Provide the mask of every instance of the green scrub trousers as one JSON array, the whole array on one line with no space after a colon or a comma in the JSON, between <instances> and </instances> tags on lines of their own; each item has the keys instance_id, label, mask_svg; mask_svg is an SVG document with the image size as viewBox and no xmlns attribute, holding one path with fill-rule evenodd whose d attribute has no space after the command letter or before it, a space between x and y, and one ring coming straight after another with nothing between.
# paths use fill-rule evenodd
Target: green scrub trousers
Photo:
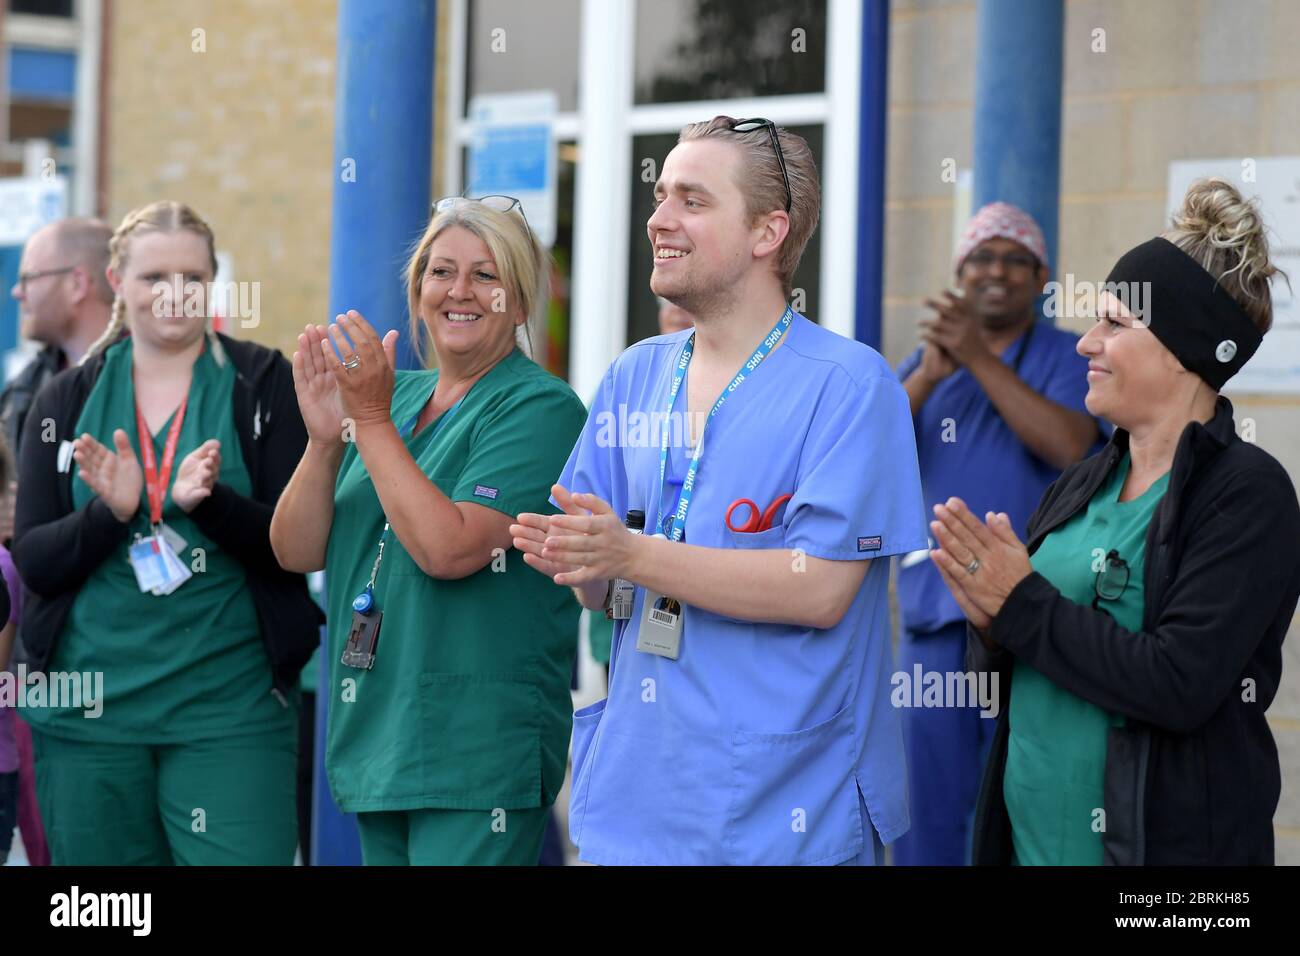
<instances>
[{"instance_id":1,"label":"green scrub trousers","mask_svg":"<svg viewBox=\"0 0 1300 956\"><path fill-rule=\"evenodd\" d=\"M78 866L121 865L292 865L297 842L295 800L295 737L279 730L168 745L137 745L78 741L34 731L37 790L53 864Z\"/></svg>"},{"instance_id":2,"label":"green scrub trousers","mask_svg":"<svg viewBox=\"0 0 1300 956\"><path fill-rule=\"evenodd\" d=\"M535 807L524 809L469 810L465 811L432 809L404 811L358 813L357 818L364 866L454 866L481 865L536 866L539 860L550 807Z\"/></svg>"}]
</instances>

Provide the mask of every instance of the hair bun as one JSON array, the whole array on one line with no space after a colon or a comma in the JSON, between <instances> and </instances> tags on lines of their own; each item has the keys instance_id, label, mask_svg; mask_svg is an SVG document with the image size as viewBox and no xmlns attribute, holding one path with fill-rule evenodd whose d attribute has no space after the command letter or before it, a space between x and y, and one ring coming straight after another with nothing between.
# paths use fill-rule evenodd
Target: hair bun
<instances>
[{"instance_id":1,"label":"hair bun","mask_svg":"<svg viewBox=\"0 0 1300 956\"><path fill-rule=\"evenodd\" d=\"M1245 198L1233 183L1218 177L1197 180L1190 185L1177 212L1173 215L1170 230L1163 235L1193 258L1221 282L1225 290L1239 302L1264 333L1271 326L1272 314L1269 282L1279 271L1270 261L1267 233L1257 200Z\"/></svg>"},{"instance_id":2,"label":"hair bun","mask_svg":"<svg viewBox=\"0 0 1300 956\"><path fill-rule=\"evenodd\" d=\"M1268 240L1257 200L1245 198L1234 184L1220 178L1199 179L1189 187L1180 210L1173 217L1173 228L1202 236L1211 247L1226 252L1230 263L1228 274L1241 270L1242 285L1250 286L1261 280L1266 280L1278 270L1269 263Z\"/></svg>"}]
</instances>

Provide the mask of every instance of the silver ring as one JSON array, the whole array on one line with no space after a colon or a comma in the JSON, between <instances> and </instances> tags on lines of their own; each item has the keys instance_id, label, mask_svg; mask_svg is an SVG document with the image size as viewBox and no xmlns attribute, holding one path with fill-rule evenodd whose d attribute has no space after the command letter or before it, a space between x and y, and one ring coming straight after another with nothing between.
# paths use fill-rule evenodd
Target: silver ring
<instances>
[{"instance_id":1,"label":"silver ring","mask_svg":"<svg viewBox=\"0 0 1300 956\"><path fill-rule=\"evenodd\" d=\"M360 364L360 359L359 355L355 354L348 360L343 362L342 364L345 369L351 370L357 368Z\"/></svg>"},{"instance_id":2,"label":"silver ring","mask_svg":"<svg viewBox=\"0 0 1300 956\"><path fill-rule=\"evenodd\" d=\"M977 557L972 559L972 560L966 567L967 572L972 575L978 571L981 566L980 560Z\"/></svg>"}]
</instances>

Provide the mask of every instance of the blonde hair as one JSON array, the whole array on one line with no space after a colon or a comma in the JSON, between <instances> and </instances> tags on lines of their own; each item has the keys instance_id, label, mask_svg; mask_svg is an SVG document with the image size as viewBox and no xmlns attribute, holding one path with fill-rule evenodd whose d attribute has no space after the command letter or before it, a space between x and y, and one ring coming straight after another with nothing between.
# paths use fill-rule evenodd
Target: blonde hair
<instances>
[{"instance_id":1,"label":"blonde hair","mask_svg":"<svg viewBox=\"0 0 1300 956\"><path fill-rule=\"evenodd\" d=\"M1262 334L1268 331L1272 323L1271 276L1283 273L1270 263L1268 239L1257 201L1245 199L1233 184L1223 179L1211 178L1196 181L1189 187L1180 209L1173 215L1171 226L1162 236L1192 258L1219 281L1220 286L1240 305Z\"/></svg>"},{"instance_id":2,"label":"blonde hair","mask_svg":"<svg viewBox=\"0 0 1300 956\"><path fill-rule=\"evenodd\" d=\"M415 243L404 271L408 301L410 338L412 347L424 367L428 367L425 330L419 314L419 300L433 242L445 230L456 225L466 229L484 242L494 260L502 286L506 291L510 303L518 305L525 317L524 334L528 337L528 323L538 317L549 296L549 258L518 210L504 212L471 199L462 199L435 213L420 239Z\"/></svg>"},{"instance_id":3,"label":"blonde hair","mask_svg":"<svg viewBox=\"0 0 1300 956\"><path fill-rule=\"evenodd\" d=\"M737 145L743 153L737 184L746 198L746 210L752 226L762 216L774 210L786 208L787 195L785 180L768 129L764 127L741 133L731 129L738 121L726 116L718 116L712 120L686 125L679 134L679 143L703 139L716 139ZM811 150L803 137L778 127L777 133L789 181L789 230L777 255L776 272L787 298L793 294L793 276L818 222L820 211L820 190L818 174Z\"/></svg>"},{"instance_id":4,"label":"blonde hair","mask_svg":"<svg viewBox=\"0 0 1300 956\"><path fill-rule=\"evenodd\" d=\"M213 277L217 271L214 235L208 223L186 204L170 200L154 202L136 209L127 214L109 239L109 267L120 277L125 269L129 241L133 235L149 232L171 233L181 231L191 231L206 240ZM109 322L103 333L89 348L82 360L83 364L94 355L112 345L127 331L126 305L119 292L114 296ZM226 355L208 317L206 332L214 360L220 365L224 365Z\"/></svg>"}]
</instances>

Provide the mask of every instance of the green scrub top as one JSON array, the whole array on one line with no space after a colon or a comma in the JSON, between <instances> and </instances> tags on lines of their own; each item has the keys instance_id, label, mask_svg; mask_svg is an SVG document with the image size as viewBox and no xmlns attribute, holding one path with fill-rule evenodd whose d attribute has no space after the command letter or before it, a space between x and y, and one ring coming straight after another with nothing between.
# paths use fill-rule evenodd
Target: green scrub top
<instances>
[{"instance_id":1,"label":"green scrub top","mask_svg":"<svg viewBox=\"0 0 1300 956\"><path fill-rule=\"evenodd\" d=\"M1108 712L1062 688L1021 660L1015 661L1009 715L1010 734L1003 786L1012 832L1015 862L1022 865L1099 865L1103 862L1102 817L1105 763L1108 729L1123 724L1125 718ZM1031 560L1033 568L1055 586L1067 600L1090 607L1096 594L1097 571L1112 548L1129 566L1128 582L1117 600L1102 599L1099 603L1125 630L1141 631L1144 611L1144 557L1146 532L1153 512L1166 491L1169 475L1165 474L1137 499L1121 503L1118 498L1131 465L1126 453L1112 476L1094 495L1087 508L1047 536Z\"/></svg>"},{"instance_id":2,"label":"green scrub top","mask_svg":"<svg viewBox=\"0 0 1300 956\"><path fill-rule=\"evenodd\" d=\"M142 487L140 507L131 525L132 534L88 578L76 595L50 664L51 672L103 673L103 712L95 718L83 717L84 709L28 708L24 717L50 735L98 743L167 744L294 727L295 714L271 694L272 676L243 565L213 542L171 499L169 483L162 519L188 542L180 557L194 575L169 596L140 592L127 554L136 533L149 535L148 489ZM207 345L194 363L185 416L180 430L171 481L175 481L184 457L211 437L220 440L222 464L218 480L242 496L252 492L232 414L232 390L237 372L229 361L219 367ZM132 340L128 337L107 349L104 364L75 425L75 435L89 433L111 450L114 429L124 428L139 459L132 363ZM73 464L72 485L74 507L84 508L94 495ZM153 437L155 459L160 467L171 417Z\"/></svg>"},{"instance_id":3,"label":"green scrub top","mask_svg":"<svg viewBox=\"0 0 1300 956\"><path fill-rule=\"evenodd\" d=\"M528 566L514 548L495 553L480 571L458 580L438 580L423 573L392 530L388 534L374 592L382 622L373 669L356 669L340 662L353 617L351 603L367 584L384 524L383 512L364 463L352 444L346 451L337 477L334 514L327 551L329 658L331 683L326 764L333 795L344 812L432 809L518 809L549 805L564 779L572 713L570 685L579 607L570 591ZM569 387L515 350L476 382L457 408L403 441L422 471L452 502L471 502L513 517L521 512L556 513L547 497L586 419L585 408ZM400 428L418 414L433 393L438 371L398 371L391 406L393 420Z\"/></svg>"}]
</instances>

